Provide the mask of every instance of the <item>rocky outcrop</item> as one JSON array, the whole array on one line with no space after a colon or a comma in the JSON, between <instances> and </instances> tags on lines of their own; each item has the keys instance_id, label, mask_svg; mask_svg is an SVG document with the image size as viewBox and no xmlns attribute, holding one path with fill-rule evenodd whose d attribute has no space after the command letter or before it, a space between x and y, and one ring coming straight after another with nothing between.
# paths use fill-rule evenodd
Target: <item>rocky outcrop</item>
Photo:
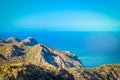
<instances>
[{"instance_id":1,"label":"rocky outcrop","mask_svg":"<svg viewBox=\"0 0 120 80\"><path fill-rule=\"evenodd\" d=\"M11 58L15 56L19 56L23 54L24 54L24 49L21 48L15 45L12 45L8 47L5 52L4 55L6 58Z\"/></svg>"},{"instance_id":2,"label":"rocky outcrop","mask_svg":"<svg viewBox=\"0 0 120 80\"><path fill-rule=\"evenodd\" d=\"M0 40L0 46L3 46L4 44L8 44L12 43L13 44L21 42L20 41L20 40L16 38L11 37L5 40L1 39Z\"/></svg>"},{"instance_id":3,"label":"rocky outcrop","mask_svg":"<svg viewBox=\"0 0 120 80\"><path fill-rule=\"evenodd\" d=\"M7 43L16 43L20 42L20 40L16 38L11 37L6 40L4 41Z\"/></svg>"},{"instance_id":4,"label":"rocky outcrop","mask_svg":"<svg viewBox=\"0 0 120 80\"><path fill-rule=\"evenodd\" d=\"M4 45L6 42L5 40L0 39L0 46Z\"/></svg>"},{"instance_id":5,"label":"rocky outcrop","mask_svg":"<svg viewBox=\"0 0 120 80\"><path fill-rule=\"evenodd\" d=\"M33 46L39 43L34 39L35 38L29 37L28 38L20 42L28 46Z\"/></svg>"}]
</instances>

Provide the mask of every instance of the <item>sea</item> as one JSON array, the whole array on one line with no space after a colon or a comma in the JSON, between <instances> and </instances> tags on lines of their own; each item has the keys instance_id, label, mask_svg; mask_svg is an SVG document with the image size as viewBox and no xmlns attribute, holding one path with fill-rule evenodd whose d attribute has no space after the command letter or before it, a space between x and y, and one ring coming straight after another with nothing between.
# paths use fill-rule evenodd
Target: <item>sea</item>
<instances>
[{"instance_id":1,"label":"sea","mask_svg":"<svg viewBox=\"0 0 120 80\"><path fill-rule=\"evenodd\" d=\"M32 37L36 39L40 44L44 44L49 46L58 50L64 51L68 51L72 52L72 53L77 55L77 56L84 66L88 68L92 68L100 66L106 64L120 64L120 32L118 31L22 31L14 32L16 31L12 31L10 32L0 32L0 39L6 39L10 37L20 38L19 39L21 40L26 39L28 37Z\"/></svg>"}]
</instances>

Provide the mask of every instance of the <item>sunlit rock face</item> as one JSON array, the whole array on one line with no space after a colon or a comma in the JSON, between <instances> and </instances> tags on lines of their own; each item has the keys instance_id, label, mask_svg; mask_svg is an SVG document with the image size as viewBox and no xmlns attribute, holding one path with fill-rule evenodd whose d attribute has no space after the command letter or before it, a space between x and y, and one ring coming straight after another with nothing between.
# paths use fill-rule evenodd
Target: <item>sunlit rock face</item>
<instances>
[{"instance_id":1,"label":"sunlit rock face","mask_svg":"<svg viewBox=\"0 0 120 80\"><path fill-rule=\"evenodd\" d=\"M9 38L6 40L4 40L8 43L16 43L20 42L20 40L16 38L11 37Z\"/></svg>"},{"instance_id":2,"label":"sunlit rock face","mask_svg":"<svg viewBox=\"0 0 120 80\"><path fill-rule=\"evenodd\" d=\"M68 51L68 52L66 51L62 52L64 51L60 51L56 49L54 49L50 47L43 44L38 44L38 43L34 38L30 37L28 37L28 38L19 42L12 38L12 41L11 39L6 40L8 41L10 40L11 42L12 43L7 43L2 46L0 46L1 47L0 52L2 55L3 56L7 59L12 62L17 62L19 58L20 63L21 62L29 62L35 64L41 64L54 66L60 68L76 67L83 67L82 63L80 61L75 54L72 54L72 53Z\"/></svg>"},{"instance_id":3,"label":"sunlit rock face","mask_svg":"<svg viewBox=\"0 0 120 80\"><path fill-rule=\"evenodd\" d=\"M73 56L72 53L69 53L67 54L67 53L62 52L58 50L52 48L44 45L40 45L40 50L41 48L40 55L41 59L40 57L40 62L47 62L49 64L53 65L57 67L63 68L70 67L83 67L82 63L76 58L78 57ZM69 54L71 54L69 55L68 54Z\"/></svg>"},{"instance_id":4,"label":"sunlit rock face","mask_svg":"<svg viewBox=\"0 0 120 80\"><path fill-rule=\"evenodd\" d=\"M38 44L38 43L34 38L30 37L28 37L28 38L22 41L25 45L32 46Z\"/></svg>"}]
</instances>

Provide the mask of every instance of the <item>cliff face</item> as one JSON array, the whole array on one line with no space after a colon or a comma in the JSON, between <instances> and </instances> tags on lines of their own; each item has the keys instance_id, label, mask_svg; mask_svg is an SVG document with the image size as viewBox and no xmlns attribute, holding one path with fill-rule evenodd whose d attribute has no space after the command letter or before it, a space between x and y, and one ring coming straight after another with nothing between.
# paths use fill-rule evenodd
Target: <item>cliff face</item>
<instances>
[{"instance_id":1,"label":"cliff face","mask_svg":"<svg viewBox=\"0 0 120 80\"><path fill-rule=\"evenodd\" d=\"M5 41L5 42L10 43L16 43L20 42L20 40L16 38L11 37L6 40Z\"/></svg>"},{"instance_id":2,"label":"cliff face","mask_svg":"<svg viewBox=\"0 0 120 80\"><path fill-rule=\"evenodd\" d=\"M10 38L6 40L0 40L0 80L120 80L120 64L109 65L105 65L95 68L92 69L84 68L82 64L77 57L77 56L69 51L61 51L57 50L45 45L41 44L40 44L34 39L30 37L26 39L21 41L17 39L11 38Z\"/></svg>"},{"instance_id":3,"label":"cliff face","mask_svg":"<svg viewBox=\"0 0 120 80\"><path fill-rule=\"evenodd\" d=\"M29 37L28 38L20 42L28 46L33 46L39 43L34 39L35 38Z\"/></svg>"}]
</instances>

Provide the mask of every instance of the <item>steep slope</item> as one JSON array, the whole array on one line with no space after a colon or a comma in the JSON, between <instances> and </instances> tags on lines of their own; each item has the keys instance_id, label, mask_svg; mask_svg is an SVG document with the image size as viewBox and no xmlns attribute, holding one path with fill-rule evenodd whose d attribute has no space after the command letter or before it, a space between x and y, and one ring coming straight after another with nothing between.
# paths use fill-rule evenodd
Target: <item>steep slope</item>
<instances>
[{"instance_id":1,"label":"steep slope","mask_svg":"<svg viewBox=\"0 0 120 80\"><path fill-rule=\"evenodd\" d=\"M20 42L20 40L16 38L11 37L6 40L5 41L5 42L10 43L16 43Z\"/></svg>"},{"instance_id":2,"label":"steep slope","mask_svg":"<svg viewBox=\"0 0 120 80\"><path fill-rule=\"evenodd\" d=\"M0 40L0 46L4 45L5 44L11 44L9 43L15 44L20 42L20 40L16 38L12 37L9 37L9 38L5 40L1 39Z\"/></svg>"},{"instance_id":3,"label":"steep slope","mask_svg":"<svg viewBox=\"0 0 120 80\"><path fill-rule=\"evenodd\" d=\"M30 37L26 39L18 43L18 42L15 44L11 43L7 44L5 44L2 46L0 46L0 51L1 55L5 57L8 60L6 61L13 62L30 62L34 64L40 64L49 65L61 68L74 67L83 67L83 66L79 60L76 56L69 52L70 53L66 52L63 52L52 48L45 45L39 44L38 45L37 41L33 38Z\"/></svg>"},{"instance_id":4,"label":"steep slope","mask_svg":"<svg viewBox=\"0 0 120 80\"><path fill-rule=\"evenodd\" d=\"M25 45L29 46L33 46L39 43L34 39L35 38L29 37L28 38L20 42L23 43Z\"/></svg>"},{"instance_id":5,"label":"steep slope","mask_svg":"<svg viewBox=\"0 0 120 80\"><path fill-rule=\"evenodd\" d=\"M0 44L1 46L5 44L6 43L5 40L0 39Z\"/></svg>"},{"instance_id":6,"label":"steep slope","mask_svg":"<svg viewBox=\"0 0 120 80\"><path fill-rule=\"evenodd\" d=\"M4 56L6 58L10 58L15 56L19 56L23 54L23 49L14 44L5 44L2 46L0 46L0 54Z\"/></svg>"}]
</instances>

